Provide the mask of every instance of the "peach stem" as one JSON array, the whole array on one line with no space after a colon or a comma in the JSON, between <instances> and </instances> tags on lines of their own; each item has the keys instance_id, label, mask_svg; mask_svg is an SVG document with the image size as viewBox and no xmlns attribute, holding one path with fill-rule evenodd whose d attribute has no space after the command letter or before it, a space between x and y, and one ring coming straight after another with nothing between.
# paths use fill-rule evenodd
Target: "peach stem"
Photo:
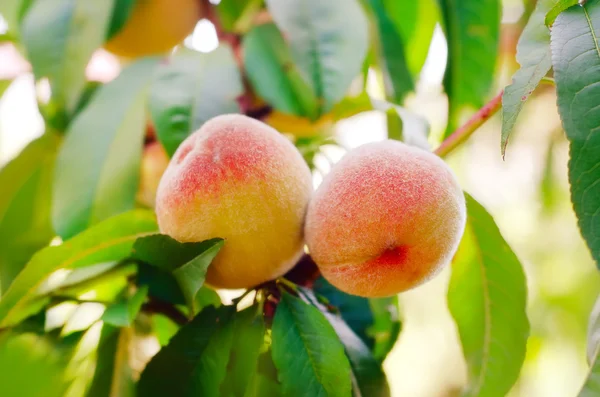
<instances>
[{"instance_id":1,"label":"peach stem","mask_svg":"<svg viewBox=\"0 0 600 397\"><path fill-rule=\"evenodd\" d=\"M496 113L501 108L503 91L498 94L485 105L463 125L456 130L440 144L440 146L433 152L440 157L445 157L463 143L483 124Z\"/></svg>"}]
</instances>

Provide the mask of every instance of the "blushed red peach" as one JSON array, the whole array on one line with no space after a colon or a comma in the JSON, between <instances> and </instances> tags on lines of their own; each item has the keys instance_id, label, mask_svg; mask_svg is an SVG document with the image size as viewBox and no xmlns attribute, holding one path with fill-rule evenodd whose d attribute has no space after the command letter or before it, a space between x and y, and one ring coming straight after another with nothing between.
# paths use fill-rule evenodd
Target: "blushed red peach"
<instances>
[{"instance_id":1,"label":"blushed red peach","mask_svg":"<svg viewBox=\"0 0 600 397\"><path fill-rule=\"evenodd\" d=\"M310 203L305 228L305 234L310 253L326 279L339 289L351 294L367 297L390 296L422 284L440 271L452 259L465 228L466 212L464 195L453 173L441 159L432 153L394 141L389 140L361 146L347 154L324 179Z\"/></svg>"},{"instance_id":2,"label":"blushed red peach","mask_svg":"<svg viewBox=\"0 0 600 397\"><path fill-rule=\"evenodd\" d=\"M207 271L207 283L216 288L249 288L283 275L296 263L303 251L303 222L312 190L311 173L303 158L291 142L272 128L261 122L242 115L222 115L209 121L182 143L172 158L158 188L156 210L160 231L182 242L194 242L218 237L225 238L225 244Z\"/></svg>"}]
</instances>

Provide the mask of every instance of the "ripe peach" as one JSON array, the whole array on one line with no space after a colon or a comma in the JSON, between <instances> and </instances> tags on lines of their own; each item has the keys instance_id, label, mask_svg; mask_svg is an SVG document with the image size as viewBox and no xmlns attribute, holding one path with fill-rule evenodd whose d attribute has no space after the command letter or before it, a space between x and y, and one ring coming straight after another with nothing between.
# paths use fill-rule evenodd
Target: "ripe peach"
<instances>
[{"instance_id":1,"label":"ripe peach","mask_svg":"<svg viewBox=\"0 0 600 397\"><path fill-rule=\"evenodd\" d=\"M148 0L144 1L137 1L124 27L106 43L105 48L116 55L129 58L165 53L179 43L192 32L197 22L201 19L200 2L196 0Z\"/></svg>"},{"instance_id":2,"label":"ripe peach","mask_svg":"<svg viewBox=\"0 0 600 397\"><path fill-rule=\"evenodd\" d=\"M311 201L307 214L305 234L310 253L326 279L339 289L351 294L367 297L390 296L414 287L430 279L452 259L465 228L466 212L464 195L452 172L440 158L429 152L393 140L364 145L348 153L326 176Z\"/></svg>"},{"instance_id":3,"label":"ripe peach","mask_svg":"<svg viewBox=\"0 0 600 397\"><path fill-rule=\"evenodd\" d=\"M301 155L289 140L272 128L261 122L242 115L222 115L211 119L183 142L175 153L160 183L157 195L156 210L160 231L182 242L191 242L220 237L225 239L225 244L209 268L206 280L209 285L219 288L248 288L282 275L292 267L303 253L303 221L312 191L311 174Z\"/></svg>"},{"instance_id":4,"label":"ripe peach","mask_svg":"<svg viewBox=\"0 0 600 397\"><path fill-rule=\"evenodd\" d=\"M153 208L155 204L156 194L160 180L169 163L169 158L165 150L157 140L147 145L144 149L141 162L140 183L137 196L139 202L149 207Z\"/></svg>"}]
</instances>

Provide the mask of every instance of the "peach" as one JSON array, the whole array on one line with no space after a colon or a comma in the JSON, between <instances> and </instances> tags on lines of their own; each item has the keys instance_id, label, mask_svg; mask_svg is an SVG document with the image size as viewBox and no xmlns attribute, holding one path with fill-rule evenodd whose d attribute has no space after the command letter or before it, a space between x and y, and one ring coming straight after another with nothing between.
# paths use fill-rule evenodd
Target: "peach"
<instances>
[{"instance_id":1,"label":"peach","mask_svg":"<svg viewBox=\"0 0 600 397\"><path fill-rule=\"evenodd\" d=\"M301 155L289 140L272 128L261 122L242 115L222 115L211 119L182 143L173 156L158 188L156 210L160 230L181 242L195 242L218 237L225 239L225 244L208 269L206 282L215 288L249 288L283 275L297 262L303 252L303 222L312 191L311 174Z\"/></svg>"},{"instance_id":2,"label":"peach","mask_svg":"<svg viewBox=\"0 0 600 397\"><path fill-rule=\"evenodd\" d=\"M113 54L127 58L134 58L149 55L155 55L165 53L181 42L193 31L196 24L201 18L200 2L196 0L146 0L136 2L129 18L122 29L106 43L105 48Z\"/></svg>"},{"instance_id":3,"label":"peach","mask_svg":"<svg viewBox=\"0 0 600 397\"><path fill-rule=\"evenodd\" d=\"M307 214L305 234L309 251L325 278L340 290L352 294L367 297L391 296L419 285L431 278L449 262L454 254L465 228L466 211L464 194L451 170L440 158L430 152L395 141L388 140L364 145L348 153L326 176L311 201Z\"/></svg>"},{"instance_id":4,"label":"peach","mask_svg":"<svg viewBox=\"0 0 600 397\"><path fill-rule=\"evenodd\" d=\"M144 151L142 156L140 176L140 183L137 195L138 201L144 205L153 208L155 205L156 194L160 180L169 163L169 158L165 150L158 141L154 141L145 146Z\"/></svg>"}]
</instances>

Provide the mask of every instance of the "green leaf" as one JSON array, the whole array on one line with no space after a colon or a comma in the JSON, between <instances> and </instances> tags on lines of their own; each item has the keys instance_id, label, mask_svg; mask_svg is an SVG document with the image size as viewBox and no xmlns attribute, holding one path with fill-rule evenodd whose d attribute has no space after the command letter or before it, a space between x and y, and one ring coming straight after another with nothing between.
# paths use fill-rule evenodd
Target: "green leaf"
<instances>
[{"instance_id":1,"label":"green leaf","mask_svg":"<svg viewBox=\"0 0 600 397\"><path fill-rule=\"evenodd\" d=\"M233 336L233 324L232 317L235 312L235 308L228 306L223 306L217 309L209 305L189 323L182 327L169 343L156 354L143 371L137 389L139 397L165 395L176 397L181 396L197 395L206 396L217 395L220 385L224 378Z\"/></svg>"},{"instance_id":2,"label":"green leaf","mask_svg":"<svg viewBox=\"0 0 600 397\"><path fill-rule=\"evenodd\" d=\"M590 316L588 330L587 355L588 362L590 366L589 372L587 377L578 396L581 397L593 397L600 394L600 310L600 299L597 299Z\"/></svg>"},{"instance_id":3,"label":"green leaf","mask_svg":"<svg viewBox=\"0 0 600 397\"><path fill-rule=\"evenodd\" d=\"M542 20L546 12L556 0L540 0L531 16L520 37L517 47L517 58L520 68L512 77L512 83L505 88L502 99L502 119L501 152L504 157L509 137L516 123L519 114L525 102L551 68L552 64L550 45L550 31L543 25Z\"/></svg>"},{"instance_id":4,"label":"green leaf","mask_svg":"<svg viewBox=\"0 0 600 397\"><path fill-rule=\"evenodd\" d=\"M169 62L159 67L151 91L149 103L150 114L154 122L158 137L169 155L173 154L181 142L205 122L215 116L228 113L238 113L240 109L236 99L244 92L239 70L232 51L228 45L222 44L215 50L209 53L202 53L184 48L178 51Z\"/></svg>"},{"instance_id":5,"label":"green leaf","mask_svg":"<svg viewBox=\"0 0 600 397\"><path fill-rule=\"evenodd\" d=\"M53 213L53 222L57 232L64 238L69 238L90 226L110 217L134 208L139 176L140 163L146 122L145 109L145 102L147 90L158 59L154 58L145 58L129 66L116 79L102 87L93 97L90 104L81 112L71 125L58 156L54 178Z\"/></svg>"},{"instance_id":6,"label":"green leaf","mask_svg":"<svg viewBox=\"0 0 600 397\"><path fill-rule=\"evenodd\" d=\"M222 385L221 391L221 395L245 397L249 385L257 373L259 355L264 343L265 329L265 325L262 316L257 310L257 306L251 306L242 311L235 314L234 321L234 337L228 367L227 375ZM256 379L255 382L259 383L264 382L260 379Z\"/></svg>"},{"instance_id":7,"label":"green leaf","mask_svg":"<svg viewBox=\"0 0 600 397\"><path fill-rule=\"evenodd\" d=\"M33 1L34 0L5 0L0 3L0 13L8 25L9 31L15 34L19 31L20 23L23 17L27 11Z\"/></svg>"},{"instance_id":8,"label":"green leaf","mask_svg":"<svg viewBox=\"0 0 600 397\"><path fill-rule=\"evenodd\" d=\"M52 88L53 97L66 106L67 112L72 112L75 108L85 84L85 69L93 52L103 44L113 8L113 1L61 0L35 1L27 13L22 24L22 38L36 78L48 77Z\"/></svg>"},{"instance_id":9,"label":"green leaf","mask_svg":"<svg viewBox=\"0 0 600 397\"><path fill-rule=\"evenodd\" d=\"M60 269L75 269L97 264L121 260L129 256L133 245L137 238L155 232L157 228L154 214L148 211L136 210L109 219L93 227L61 245L46 248L36 253L26 266L16 278L0 301L0 328L16 324L29 315L31 311L27 310L29 306L40 308L36 291L41 288L51 274Z\"/></svg>"},{"instance_id":10,"label":"green leaf","mask_svg":"<svg viewBox=\"0 0 600 397\"><path fill-rule=\"evenodd\" d=\"M468 368L469 382L465 395L482 397L493 396L505 396L517 379L524 360L529 327L526 311L527 298L525 276L520 262L503 238L493 219L480 204L466 194L467 206L467 223L465 232L452 265L452 273L448 293L448 306L457 326Z\"/></svg>"},{"instance_id":11,"label":"green leaf","mask_svg":"<svg viewBox=\"0 0 600 397\"><path fill-rule=\"evenodd\" d=\"M104 397L109 396L130 397L134 397L134 384L132 376L132 370L129 365L129 342L131 330L126 328L120 329L108 324L104 324L102 328L100 338L97 349L97 359L94 373L92 381L86 397Z\"/></svg>"},{"instance_id":12,"label":"green leaf","mask_svg":"<svg viewBox=\"0 0 600 397\"><path fill-rule=\"evenodd\" d=\"M48 244L54 235L50 218L50 207L52 173L53 165L60 139L51 134L45 134L28 145L19 155L0 170L0 184L2 191L0 198L0 262L0 291L5 292L19 272L35 252Z\"/></svg>"},{"instance_id":13,"label":"green leaf","mask_svg":"<svg viewBox=\"0 0 600 397\"><path fill-rule=\"evenodd\" d=\"M263 98L275 109L285 113L316 119L318 112L318 102L315 92L299 69L293 62L291 52L277 27L273 23L256 26L245 35L242 42L244 57L244 65L249 79L258 95Z\"/></svg>"},{"instance_id":14,"label":"green leaf","mask_svg":"<svg viewBox=\"0 0 600 397\"><path fill-rule=\"evenodd\" d=\"M196 295L204 283L208 267L223 245L225 240L218 238L196 243L180 243L166 235L158 234L138 239L133 248L133 257L144 262L155 266L163 270L171 272L178 283L189 307L194 313L196 302Z\"/></svg>"},{"instance_id":15,"label":"green leaf","mask_svg":"<svg viewBox=\"0 0 600 397\"><path fill-rule=\"evenodd\" d=\"M112 11L112 13L106 35L106 41L114 36L123 28L130 17L136 3L136 0L113 0L114 4Z\"/></svg>"},{"instance_id":16,"label":"green leaf","mask_svg":"<svg viewBox=\"0 0 600 397\"><path fill-rule=\"evenodd\" d=\"M387 102L375 99L371 99L373 108L385 112L388 117L388 121L400 118L393 124L388 124L388 133L393 132L389 139L394 139L399 140L409 145L414 146L430 151L431 147L428 141L430 126L427 120L404 108Z\"/></svg>"},{"instance_id":17,"label":"green leaf","mask_svg":"<svg viewBox=\"0 0 600 397\"><path fill-rule=\"evenodd\" d=\"M388 0L384 0L383 3L387 14L392 21L397 31L399 32L405 47L405 52L407 66L413 76L417 77L423 66L427 57L435 26L439 19L439 10L435 0L406 1Z\"/></svg>"},{"instance_id":18,"label":"green leaf","mask_svg":"<svg viewBox=\"0 0 600 397\"><path fill-rule=\"evenodd\" d=\"M560 14L554 23L551 33L554 74L556 82L558 99L558 108L567 137L570 143L569 179L571 187L571 198L581 232L598 266L600 266L600 235L597 230L600 223L600 169L597 162L600 157L600 107L597 102L600 95L600 46L598 37L600 37L600 1L589 1L584 7L572 7Z\"/></svg>"},{"instance_id":19,"label":"green leaf","mask_svg":"<svg viewBox=\"0 0 600 397\"><path fill-rule=\"evenodd\" d=\"M265 0L275 22L286 37L291 49L293 62L298 66L301 72L306 78L321 103L321 114L326 113L344 97L353 79L359 75L368 49L368 25L366 16L357 0Z\"/></svg>"},{"instance_id":20,"label":"green leaf","mask_svg":"<svg viewBox=\"0 0 600 397\"><path fill-rule=\"evenodd\" d=\"M390 97L394 103L401 103L406 95L410 92L414 91L414 83L411 73L408 68L407 60L405 54L405 46L401 34L396 28L392 19L385 9L383 0L368 0L374 12L379 34L379 41L382 48L380 49L383 62L384 79L386 91L386 96Z\"/></svg>"},{"instance_id":21,"label":"green leaf","mask_svg":"<svg viewBox=\"0 0 600 397\"><path fill-rule=\"evenodd\" d=\"M316 297L309 289L301 288L301 293L307 302L319 308L332 326L343 344L351 365L354 377L354 382L358 390L355 389L354 395L373 397L388 397L391 395L385 374L381 366L381 363L375 359L363 341L358 337L344 320L344 319L329 312L326 307L319 303Z\"/></svg>"},{"instance_id":22,"label":"green leaf","mask_svg":"<svg viewBox=\"0 0 600 397\"><path fill-rule=\"evenodd\" d=\"M382 362L387 356L394 346L399 336L402 325L399 318L398 297L391 297L387 298L369 299L370 308L374 318L374 324L367 329L368 334L375 342L372 350L372 354L378 361Z\"/></svg>"},{"instance_id":23,"label":"green leaf","mask_svg":"<svg viewBox=\"0 0 600 397\"><path fill-rule=\"evenodd\" d=\"M141 286L130 298L124 297L117 303L108 307L102 316L102 320L106 323L116 327L130 327L141 308L144 301L148 294L148 286Z\"/></svg>"},{"instance_id":24,"label":"green leaf","mask_svg":"<svg viewBox=\"0 0 600 397\"><path fill-rule=\"evenodd\" d=\"M560 13L571 7L580 3L581 1L583 4L583 0L555 0L553 7L549 10L545 16L544 22L547 27L551 27Z\"/></svg>"},{"instance_id":25,"label":"green leaf","mask_svg":"<svg viewBox=\"0 0 600 397\"><path fill-rule=\"evenodd\" d=\"M243 34L247 32L254 22L257 13L261 11L263 0L222 0L216 8L220 21L224 30Z\"/></svg>"},{"instance_id":26,"label":"green leaf","mask_svg":"<svg viewBox=\"0 0 600 397\"><path fill-rule=\"evenodd\" d=\"M351 392L350 365L343 346L331 325L319 310L294 297L284 292L277 307L272 328L272 355L285 396L350 396Z\"/></svg>"},{"instance_id":27,"label":"green leaf","mask_svg":"<svg viewBox=\"0 0 600 397\"><path fill-rule=\"evenodd\" d=\"M460 123L466 111L471 107L480 108L488 95L495 76L494 72L498 54L500 23L500 0L438 0L442 11L446 36L448 44L448 60L444 82L444 86L449 99L449 118L446 136L450 135Z\"/></svg>"}]
</instances>

